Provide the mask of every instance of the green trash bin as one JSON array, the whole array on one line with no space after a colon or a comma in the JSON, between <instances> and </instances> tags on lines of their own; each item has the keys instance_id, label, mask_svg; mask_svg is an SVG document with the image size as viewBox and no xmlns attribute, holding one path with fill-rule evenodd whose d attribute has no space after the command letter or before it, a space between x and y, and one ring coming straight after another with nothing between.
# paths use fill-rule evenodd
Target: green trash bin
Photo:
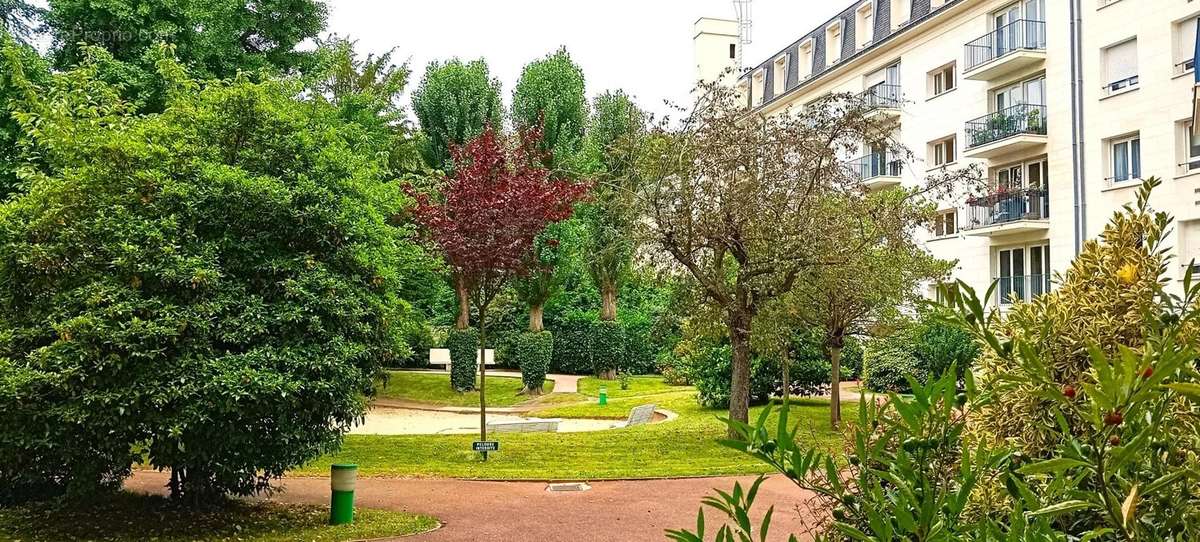
<instances>
[{"instance_id":1,"label":"green trash bin","mask_svg":"<svg viewBox=\"0 0 1200 542\"><path fill-rule=\"evenodd\" d=\"M354 494L357 470L357 466L353 464L334 464L331 468L331 502L330 525L339 525L352 523L354 510Z\"/></svg>"}]
</instances>

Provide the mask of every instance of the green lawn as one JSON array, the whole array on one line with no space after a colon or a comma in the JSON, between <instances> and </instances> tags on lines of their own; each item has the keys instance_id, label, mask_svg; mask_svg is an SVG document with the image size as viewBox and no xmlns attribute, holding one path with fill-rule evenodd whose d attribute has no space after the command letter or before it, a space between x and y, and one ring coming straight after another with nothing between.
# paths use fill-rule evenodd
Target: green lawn
<instances>
[{"instance_id":1,"label":"green lawn","mask_svg":"<svg viewBox=\"0 0 1200 542\"><path fill-rule=\"evenodd\" d=\"M607 389L607 397L614 398L655 394L660 393L695 390L687 386L672 386L665 383L661 376L635 376L630 378L628 390L621 390L619 380L603 380L593 377L582 378L578 385L580 393L594 397L599 397L599 388L604 385Z\"/></svg>"},{"instance_id":2,"label":"green lawn","mask_svg":"<svg viewBox=\"0 0 1200 542\"><path fill-rule=\"evenodd\" d=\"M438 525L434 518L400 512L357 509L353 525L327 526L329 512L326 507L230 500L222 506L195 511L177 508L165 498L122 493L88 503L63 507L47 504L0 509L0 540L18 542L56 542L74 540L117 542L152 540L163 542L208 541L215 542L290 542L300 540L312 542L336 542L408 535L429 531Z\"/></svg>"},{"instance_id":3,"label":"green lawn","mask_svg":"<svg viewBox=\"0 0 1200 542\"><path fill-rule=\"evenodd\" d=\"M389 373L388 381L378 388L378 398L410 401L429 404L452 406L479 406L478 391L463 393L456 392L449 387L449 374L427 373L404 371L394 371ZM501 377L487 377L487 405L497 407L515 406L531 399L518 393L523 388L521 378ZM546 380L543 390L548 393L553 390L553 381Z\"/></svg>"},{"instance_id":4,"label":"green lawn","mask_svg":"<svg viewBox=\"0 0 1200 542\"><path fill-rule=\"evenodd\" d=\"M410 436L348 435L341 452L321 459L293 473L300 475L327 475L331 462L357 462L362 476L403 476L519 480L586 480L751 474L765 472L768 468L753 459L716 443L725 435L726 426L716 418L724 411L700 408L690 387L683 391L648 393L638 396L616 398L603 408L593 402L571 405L554 405L534 413L539 416L625 418L632 407L651 402L679 414L678 420L618 430L581 433L504 434L493 437L500 442L500 450L485 463L469 448L477 436L465 435ZM791 415L802 427L800 434L805 443L825 449L840 446L841 437L828 427L828 401L795 401ZM853 419L854 407L846 404L846 418Z\"/></svg>"}]
</instances>

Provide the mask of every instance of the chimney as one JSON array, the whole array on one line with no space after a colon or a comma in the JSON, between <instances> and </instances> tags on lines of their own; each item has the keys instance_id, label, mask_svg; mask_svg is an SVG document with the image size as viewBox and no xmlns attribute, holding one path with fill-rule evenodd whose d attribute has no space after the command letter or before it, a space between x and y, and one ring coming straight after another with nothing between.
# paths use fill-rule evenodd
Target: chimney
<instances>
[{"instance_id":1,"label":"chimney","mask_svg":"<svg viewBox=\"0 0 1200 542\"><path fill-rule=\"evenodd\" d=\"M725 84L732 84L739 74L725 74L726 70L737 67L739 41L737 21L717 18L700 18L695 22L694 49L696 70L694 83L701 81L710 82L719 81Z\"/></svg>"}]
</instances>

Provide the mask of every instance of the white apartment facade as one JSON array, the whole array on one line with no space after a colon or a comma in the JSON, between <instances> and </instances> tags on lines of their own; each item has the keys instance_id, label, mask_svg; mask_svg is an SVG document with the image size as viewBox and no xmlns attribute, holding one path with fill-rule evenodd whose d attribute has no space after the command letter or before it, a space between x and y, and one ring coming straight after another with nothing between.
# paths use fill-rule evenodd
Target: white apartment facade
<instances>
[{"instance_id":1,"label":"white apartment facade","mask_svg":"<svg viewBox=\"0 0 1200 542\"><path fill-rule=\"evenodd\" d=\"M1085 239L1094 238L1114 212L1133 199L1142 177L1159 176L1165 181L1152 197L1154 208L1172 213L1177 221L1171 242L1178 259L1169 271L1181 280L1185 268L1179 262L1200 261L1200 137L1192 135L1196 22L1200 15L1200 0L858 0L817 29L803 29L799 40L747 70L736 81L750 108L768 115L804 105L831 92L862 93L895 122L894 140L912 152L912 159L901 160L883 145L866 143L856 168L868 189L921 185L935 171L975 164L987 175L988 194L940 202L939 220L930 229L925 246L937 257L958 262L953 274L982 292L995 280L999 290L992 302L1002 306L1050 290L1052 273L1065 270ZM703 18L696 23L695 43L697 78L711 80L735 62L737 38L736 22Z\"/></svg>"}]
</instances>

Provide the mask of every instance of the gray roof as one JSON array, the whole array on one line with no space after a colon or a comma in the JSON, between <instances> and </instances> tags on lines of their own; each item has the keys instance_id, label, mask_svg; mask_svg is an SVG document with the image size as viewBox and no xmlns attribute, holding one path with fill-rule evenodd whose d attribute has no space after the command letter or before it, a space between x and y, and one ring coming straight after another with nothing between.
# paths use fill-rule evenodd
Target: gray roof
<instances>
[{"instance_id":1,"label":"gray roof","mask_svg":"<svg viewBox=\"0 0 1200 542\"><path fill-rule=\"evenodd\" d=\"M765 106L796 88L809 84L819 79L824 72L851 59L883 46L895 36L910 30L923 22L932 15L930 0L912 0L909 22L896 30L892 30L891 2L887 0L873 0L875 4L873 38L867 47L857 51L855 41L857 20L856 9L864 4L864 0L856 0L852 5L817 28L806 33L790 45L756 66L749 69L741 78L746 79L761 68L764 72L763 101L759 107ZM784 91L777 95L774 91L774 71L770 65L781 56L787 54L793 59L799 59L799 46L809 39L813 39L813 68L810 77L800 82L798 63L794 61L788 62ZM839 61L833 66L826 66L826 28L839 19L842 23L841 42L842 53ZM941 12L950 6L969 0L949 0L936 11Z\"/></svg>"}]
</instances>

